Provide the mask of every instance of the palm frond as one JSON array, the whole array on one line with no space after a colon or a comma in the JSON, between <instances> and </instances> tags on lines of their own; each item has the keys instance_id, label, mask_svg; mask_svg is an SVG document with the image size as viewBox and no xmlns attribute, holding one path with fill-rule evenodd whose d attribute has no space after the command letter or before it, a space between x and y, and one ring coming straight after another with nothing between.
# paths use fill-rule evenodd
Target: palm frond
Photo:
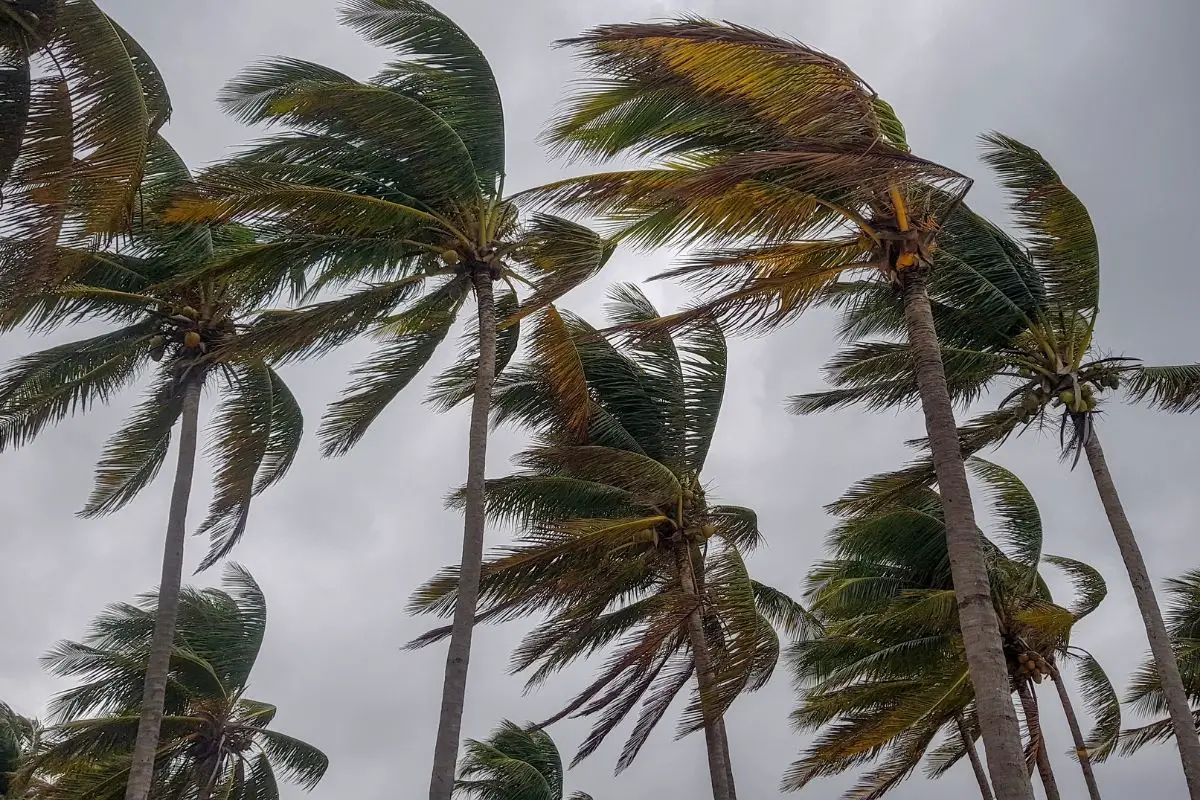
<instances>
[{"instance_id":1,"label":"palm frond","mask_svg":"<svg viewBox=\"0 0 1200 800\"><path fill-rule=\"evenodd\" d=\"M1034 575L1042 558L1043 532L1040 511L1030 491L1016 475L999 465L977 457L972 457L966 462L973 475L984 483L992 509L999 520L1000 540L1007 556L1024 566Z\"/></svg>"},{"instance_id":2,"label":"palm frond","mask_svg":"<svg viewBox=\"0 0 1200 800\"><path fill-rule=\"evenodd\" d=\"M171 438L171 432L182 411L183 393L179 388L177 376L170 367L161 368L154 385L146 398L107 443L97 467L94 490L79 515L90 518L115 512L129 502L155 478L165 459Z\"/></svg>"},{"instance_id":3,"label":"palm frond","mask_svg":"<svg viewBox=\"0 0 1200 800\"><path fill-rule=\"evenodd\" d=\"M148 340L155 333L156 321L148 320L88 339L59 346L19 358L0 378L0 450L27 444L47 426L75 413L83 413L97 403L104 403L133 380L148 359Z\"/></svg>"},{"instance_id":4,"label":"palm frond","mask_svg":"<svg viewBox=\"0 0 1200 800\"><path fill-rule=\"evenodd\" d=\"M256 733L256 743L269 760L273 771L281 775L284 779L305 789L313 789L328 770L329 760L325 754L311 745L298 739L264 728Z\"/></svg>"},{"instance_id":5,"label":"palm frond","mask_svg":"<svg viewBox=\"0 0 1200 800\"><path fill-rule=\"evenodd\" d=\"M520 305L519 310L505 318L505 324L512 324L559 300L563 296L595 275L606 265L616 247L614 242L606 241L590 229L561 217L538 213L534 215L521 233L520 244L513 257L527 267L534 285L533 291Z\"/></svg>"},{"instance_id":6,"label":"palm frond","mask_svg":"<svg viewBox=\"0 0 1200 800\"><path fill-rule=\"evenodd\" d=\"M1188 413L1200 409L1200 364L1166 367L1138 367L1129 378L1128 392L1133 402L1148 402L1152 407L1178 413Z\"/></svg>"},{"instance_id":7,"label":"palm frond","mask_svg":"<svg viewBox=\"0 0 1200 800\"><path fill-rule=\"evenodd\" d=\"M245 532L252 496L282 479L292 464L299 447L303 429L303 414L294 397L278 375L262 361L249 361L233 367L226 397L214 422L214 432L208 453L217 465L214 480L214 495L207 517L198 530L212 538L212 548L198 569L204 570L226 557Z\"/></svg>"},{"instance_id":8,"label":"palm frond","mask_svg":"<svg viewBox=\"0 0 1200 800\"><path fill-rule=\"evenodd\" d=\"M1002 186L1009 192L1010 206L1018 222L1027 232L1033 257L1042 276L1051 305L1086 314L1095 312L1099 301L1099 252L1095 231L1086 207L1064 184L1059 176L1038 151L1010 137L994 132L981 137L985 146L983 158L999 175Z\"/></svg>"},{"instance_id":9,"label":"palm frond","mask_svg":"<svg viewBox=\"0 0 1200 800\"><path fill-rule=\"evenodd\" d=\"M1102 762L1112 755L1123 737L1121 729L1122 715L1118 696L1106 674L1096 659L1085 651L1072 651L1072 657L1078 661L1076 666L1080 689L1085 704L1095 721L1094 726L1086 738L1089 757L1095 762Z\"/></svg>"},{"instance_id":10,"label":"palm frond","mask_svg":"<svg viewBox=\"0 0 1200 800\"><path fill-rule=\"evenodd\" d=\"M1077 560L1055 555L1045 555L1043 560L1064 572L1073 585L1075 592L1075 601L1071 607L1071 612L1077 620L1082 619L1095 611L1107 595L1107 584L1100 572L1087 564Z\"/></svg>"}]
</instances>

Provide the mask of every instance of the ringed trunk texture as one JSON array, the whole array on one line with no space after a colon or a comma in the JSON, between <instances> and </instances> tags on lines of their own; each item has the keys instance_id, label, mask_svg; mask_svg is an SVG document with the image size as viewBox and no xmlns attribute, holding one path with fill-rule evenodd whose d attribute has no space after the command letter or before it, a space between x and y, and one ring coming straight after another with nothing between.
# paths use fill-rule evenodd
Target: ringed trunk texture
<instances>
[{"instance_id":1,"label":"ringed trunk texture","mask_svg":"<svg viewBox=\"0 0 1200 800\"><path fill-rule=\"evenodd\" d=\"M1017 715L1011 701L1009 679L991 593L982 541L977 530L968 483L924 276L916 272L904 276L904 299L907 328L933 462L944 509L948 551L965 652L976 699L977 711L991 782L998 800L1033 800L1032 786L1026 776Z\"/></svg>"},{"instance_id":2,"label":"ringed trunk texture","mask_svg":"<svg viewBox=\"0 0 1200 800\"><path fill-rule=\"evenodd\" d=\"M1062 800L1048 755L1043 730L1040 724L1040 714L1035 694L1030 684L1026 681L1022 681L1018 689L1018 694L1025 712L1027 725L1031 741L1031 747L1035 747L1035 764L1046 795L1047 800Z\"/></svg>"},{"instance_id":3,"label":"ringed trunk texture","mask_svg":"<svg viewBox=\"0 0 1200 800\"><path fill-rule=\"evenodd\" d=\"M429 794L430 800L450 800L453 793L475 615L477 607L484 549L486 453L491 396L495 375L497 337L492 277L486 268L476 268L473 277L478 310L479 334L479 360L472 404L469 438L468 471L465 493L465 520L459 584L446 663L442 699Z\"/></svg>"},{"instance_id":4,"label":"ringed trunk texture","mask_svg":"<svg viewBox=\"0 0 1200 800\"><path fill-rule=\"evenodd\" d=\"M187 532L186 520L198 447L198 422L203 376L195 376L188 380L183 389L178 459L167 524L155 622L148 661L140 716L125 796L126 800L147 800L152 784L155 757L164 709L165 695L178 610Z\"/></svg>"},{"instance_id":5,"label":"ringed trunk texture","mask_svg":"<svg viewBox=\"0 0 1200 800\"><path fill-rule=\"evenodd\" d=\"M994 800L986 770L975 748L974 740L961 714L956 717L957 727L965 747L967 755L979 786L982 800Z\"/></svg>"},{"instance_id":6,"label":"ringed trunk texture","mask_svg":"<svg viewBox=\"0 0 1200 800\"><path fill-rule=\"evenodd\" d=\"M1176 742L1179 749L1190 799L1200 800L1200 740L1193 719L1184 685L1173 649L1145 562L1108 467L1098 435L1093 429L1085 447L1092 474L1126 569L1145 627L1155 665L1169 711Z\"/></svg>"},{"instance_id":7,"label":"ringed trunk texture","mask_svg":"<svg viewBox=\"0 0 1200 800\"><path fill-rule=\"evenodd\" d=\"M1082 731L1070 697L1057 665L1051 662L1051 678L1056 688L1074 743L1076 755L1087 786L1090 800L1101 800L1101 796L1094 773L1093 767Z\"/></svg>"},{"instance_id":8,"label":"ringed trunk texture","mask_svg":"<svg viewBox=\"0 0 1200 800\"><path fill-rule=\"evenodd\" d=\"M707 754L714 800L733 800L732 779L723 719L718 716L715 721L705 723L705 733ZM701 698L709 697L715 679L709 650L705 636L700 608L696 607L687 617L687 626L694 656L697 680ZM676 558L680 576L681 588L686 596L699 597L693 564L687 544L681 541L676 547ZM709 716L705 708L705 717Z\"/></svg>"}]
</instances>

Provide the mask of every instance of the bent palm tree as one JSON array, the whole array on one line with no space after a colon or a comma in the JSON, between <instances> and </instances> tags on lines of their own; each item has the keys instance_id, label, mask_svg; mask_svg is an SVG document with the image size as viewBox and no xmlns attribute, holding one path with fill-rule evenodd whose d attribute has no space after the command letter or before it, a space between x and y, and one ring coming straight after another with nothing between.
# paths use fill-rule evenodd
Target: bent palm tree
<instances>
[{"instance_id":1,"label":"bent palm tree","mask_svg":"<svg viewBox=\"0 0 1200 800\"><path fill-rule=\"evenodd\" d=\"M1099 252L1095 232L1085 206L1066 186L1040 153L1009 137L993 134L986 137L985 160L995 168L1011 196L1012 208L1030 246L1027 250L1011 240L1005 246L1014 259L1027 259L1040 278L1016 296L997 286L993 295L1010 297L1008 319L1023 317L1020 331L1012 336L996 330L989 319L962 307L957 315L964 330L973 329L976 344L957 344L942 351L956 399L971 400L986 390L1006 391L996 409L965 424L960 433L963 449L969 453L1003 443L1013 432L1035 425L1045 429L1059 408L1057 424L1064 453L1074 450L1075 462L1085 453L1135 594L1171 714L1191 797L1200 797L1200 745L1181 678L1147 567L1120 499L1096 431L1097 416L1107 392L1125 387L1128 400L1177 413L1200 409L1200 364L1151 368L1132 358L1109 356L1098 349L1093 338L1098 315L1099 285ZM876 408L911 403L920 397L907 344L884 341L856 343L835 357L828 369L836 390L797 397L793 407L802 414L858 402ZM845 328L862 334L895 332L899 324L899 310L878 304L869 309L852 308ZM884 479L895 486L926 480L933 468L928 460ZM967 261L974 257L948 244L945 257Z\"/></svg>"},{"instance_id":2,"label":"bent palm tree","mask_svg":"<svg viewBox=\"0 0 1200 800\"><path fill-rule=\"evenodd\" d=\"M228 85L221 102L244 122L276 124L290 128L205 174L198 196L176 208L173 219L237 219L258 227L265 242L226 261L216 272L238 273L266 299L285 287L310 300L323 291L354 287L348 295L271 317L255 336L264 353L283 358L315 355L372 329L385 343L376 356L356 370L354 387L329 410L321 436L327 456L351 450L385 408L420 372L452 327L466 300L474 294L478 330L471 353L443 379L455 386L446 403L472 399L460 599L448 654L430 789L430 800L450 800L457 756L484 533L483 486L490 396L494 377L516 350L519 318L556 298L600 269L611 250L597 235L568 221L540 214L522 222L516 205L503 195L505 162L503 109L492 69L476 44L451 20L420 0L347 0L341 18L373 44L389 48L398 58L365 83L322 65L291 59L276 59L252 68ZM524 303L517 300L514 281L533 287ZM498 334L498 318L508 325Z\"/></svg>"},{"instance_id":3,"label":"bent palm tree","mask_svg":"<svg viewBox=\"0 0 1200 800\"><path fill-rule=\"evenodd\" d=\"M329 765L326 756L311 745L270 729L277 708L246 697L246 690L263 641L267 621L265 598L249 572L232 564L226 569L222 589L181 589L162 731L154 763L153 796L165 800L207 800L218 797L234 800L279 800L278 777L310 789L318 783ZM50 799L116 800L124 794L139 728L142 687L150 661L159 597L148 593L138 605L116 604L95 620L84 642L62 641L43 659L48 669L59 676L82 679L83 683L58 695L51 706L59 724L52 730L57 740L37 758L37 766L53 774L59 765L65 765L46 796Z\"/></svg>"},{"instance_id":4,"label":"bent palm tree","mask_svg":"<svg viewBox=\"0 0 1200 800\"><path fill-rule=\"evenodd\" d=\"M822 732L785 778L784 789L800 790L816 777L847 771L867 761L882 759L846 796L864 800L881 797L910 775L927 755L927 774L937 778L965 756L971 757L984 799L992 797L985 773L974 762L973 745L978 729L973 696L954 609L941 498L929 488L917 487L891 497L869 512L846 514L828 541L835 558L817 565L809 575L808 606L823 626L819 635L794 646L791 657L798 684L807 687L802 706L793 715L798 725ZM1096 713L1097 726L1086 743L1075 722L1071 730L1092 798L1099 796L1091 770L1091 757L1110 752L1120 728L1120 710L1114 691L1092 656L1068 644L1074 623L1096 610L1107 590L1101 577L1088 566L1071 559L1042 555L1042 528L1037 506L1021 481L998 465L972 458L971 471L985 481L999 525L1000 548L984 538L988 553L993 602L999 616L1013 691L1022 699L1030 741L1026 752L1030 768L1039 767L1049 797L1057 796L1032 686L1048 675L1061 687L1056 657L1079 659L1086 697ZM1055 565L1074 583L1076 596L1069 609L1054 603L1037 570L1042 561ZM1069 720L1075 717L1068 695L1058 692ZM929 750L940 735L945 743Z\"/></svg>"},{"instance_id":5,"label":"bent palm tree","mask_svg":"<svg viewBox=\"0 0 1200 800\"><path fill-rule=\"evenodd\" d=\"M79 247L129 229L144 165L155 135L170 115L170 102L163 79L147 53L91 0L0 0L0 201L5 209L0 218L0 300L71 280L74 274L59 270L70 265L49 257L60 242Z\"/></svg>"},{"instance_id":6,"label":"bent palm tree","mask_svg":"<svg viewBox=\"0 0 1200 800\"><path fill-rule=\"evenodd\" d=\"M684 715L680 735L704 729L715 799L735 796L723 715L738 694L764 685L774 670L780 647L776 628L793 634L808 622L803 610L779 592L749 579L741 554L760 543L756 514L747 508L710 504L701 477L720 410L726 377L726 347L719 326L700 324L686 338L661 331L616 345L581 320L549 308L531 338L533 361L512 371L499 385L496 401L500 421L514 420L538 431L538 443L518 458L527 471L487 483L488 512L498 520L520 524L523 537L484 564L479 621L501 621L523 615L549 615L516 650L513 671L533 670L529 686L602 647L615 648L601 675L545 726L567 716L600 716L572 763L589 756L640 703L641 714L618 760L618 773L633 761L671 703L696 675L698 691ZM412 605L417 612L447 614L452 607L459 570L450 568L417 592ZM616 287L611 318L619 324L658 318L655 309L635 286ZM421 645L445 635L443 628L417 641Z\"/></svg>"},{"instance_id":7,"label":"bent palm tree","mask_svg":"<svg viewBox=\"0 0 1200 800\"><path fill-rule=\"evenodd\" d=\"M221 560L245 532L252 497L283 478L299 447L303 424L301 410L280 376L262 359L239 345L251 309L239 287L224 278L177 284L177 276L254 241L238 226L155 226L148 221L124 248L98 251L58 247L54 258L78 265L80 284L25 298L5 310L4 324L31 323L36 329L76 320L106 320L116 326L109 332L18 358L0 377L0 451L28 444L46 427L103 402L136 381L152 362L158 362L147 398L109 441L99 463L94 490L81 514L91 518L120 510L154 480L165 460L176 423L180 425L178 458L166 528L157 623L146 681L142 723L129 786L129 800L146 800L166 689L168 664L183 567L187 513L197 452L200 402L204 387L217 387L222 401L213 423L210 452L215 462L214 498L200 532L210 533L213 545L201 568ZM149 209L159 208L189 176L178 156L160 138L155 145L142 192Z\"/></svg>"},{"instance_id":8,"label":"bent palm tree","mask_svg":"<svg viewBox=\"0 0 1200 800\"><path fill-rule=\"evenodd\" d=\"M544 731L524 728L505 720L485 741L467 740L465 754L459 765L460 778L455 785L455 794L465 800L594 800L585 792L574 792L569 798L565 796L563 767L559 751L550 736Z\"/></svg>"},{"instance_id":9,"label":"bent palm tree","mask_svg":"<svg viewBox=\"0 0 1200 800\"><path fill-rule=\"evenodd\" d=\"M1196 725L1200 728L1200 711L1195 710L1200 701L1200 571L1193 571L1167 581L1166 591L1170 599L1167 611L1167 626L1192 708L1192 715ZM1156 716L1166 714L1167 718L1157 720L1147 725L1122 732L1120 749L1123 754L1132 754L1148 744L1167 741L1175 736L1175 727L1164 693L1163 683L1158 674L1155 661L1151 660L1139 666L1125 700L1141 713Z\"/></svg>"},{"instance_id":10,"label":"bent palm tree","mask_svg":"<svg viewBox=\"0 0 1200 800\"><path fill-rule=\"evenodd\" d=\"M688 278L704 292L696 308L660 323L682 325L712 315L730 330L768 331L794 319L842 275L851 273L880 278L905 298L907 335L918 357L921 398L948 515L948 530L966 650L978 698L990 770L1002 800L1032 800L1032 791L1022 774L1018 721L1008 697L1006 672L995 615L990 603L984 555L975 534L974 517L931 311L929 280L939 228L970 184L955 171L912 155L894 111L842 62L806 47L742 27L691 19L669 23L604 26L575 39L600 86L573 99L566 115L551 129L550 138L567 154L605 158L624 153L656 157L656 167L575 178L539 190L542 199L577 211L598 214L621 224L623 237L644 243L702 243L719 247L666 274Z\"/></svg>"}]
</instances>

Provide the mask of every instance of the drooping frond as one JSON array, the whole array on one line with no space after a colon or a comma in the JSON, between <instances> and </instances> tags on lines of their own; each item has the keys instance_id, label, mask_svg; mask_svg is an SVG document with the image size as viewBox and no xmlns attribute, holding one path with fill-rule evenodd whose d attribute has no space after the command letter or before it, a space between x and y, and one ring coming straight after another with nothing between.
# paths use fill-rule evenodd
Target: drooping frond
<instances>
[{"instance_id":1,"label":"drooping frond","mask_svg":"<svg viewBox=\"0 0 1200 800\"><path fill-rule=\"evenodd\" d=\"M85 517L94 517L114 512L129 502L155 478L167 454L172 430L182 411L182 392L178 390L177 377L171 368L163 367L145 399L107 443L96 470L95 485L92 493L80 514Z\"/></svg>"},{"instance_id":2,"label":"drooping frond","mask_svg":"<svg viewBox=\"0 0 1200 800\"><path fill-rule=\"evenodd\" d=\"M460 27L429 4L420 0L350 0L341 12L343 22L360 33L371 43L391 49L401 60L389 64L377 80L392 89L418 99L451 126L463 140L484 189L493 193L504 174L504 119L499 91L491 67L479 48Z\"/></svg>"},{"instance_id":3,"label":"drooping frond","mask_svg":"<svg viewBox=\"0 0 1200 800\"><path fill-rule=\"evenodd\" d=\"M1099 252L1095 231L1086 207L1064 184L1056 172L1038 151L1010 137L997 133L983 135L984 152L983 158L999 175L1003 187L1009 192L1010 206L1018 222L1026 231L1031 251L1042 277L1051 306L1087 315L1094 314L1099 302Z\"/></svg>"},{"instance_id":4,"label":"drooping frond","mask_svg":"<svg viewBox=\"0 0 1200 800\"><path fill-rule=\"evenodd\" d=\"M1077 560L1055 555L1045 555L1042 560L1064 572L1073 585L1076 600L1070 609L1076 620L1080 620L1094 612L1107 595L1107 584L1100 572L1087 564Z\"/></svg>"},{"instance_id":5,"label":"drooping frond","mask_svg":"<svg viewBox=\"0 0 1200 800\"><path fill-rule=\"evenodd\" d=\"M303 416L297 401L278 375L263 362L251 360L233 367L224 402L215 422L214 436L209 448L210 455L217 464L214 497L207 517L198 532L210 534L212 547L199 569L206 569L224 558L240 540L246 528L252 496L282 479L292 464L300 444L303 428Z\"/></svg>"},{"instance_id":6,"label":"drooping frond","mask_svg":"<svg viewBox=\"0 0 1200 800\"><path fill-rule=\"evenodd\" d=\"M521 303L517 312L506 317L497 317L505 324L512 324L559 300L565 294L597 274L607 263L615 248L615 243L603 239L592 230L566 219L546 214L534 214L520 233L520 245L513 254L513 258L525 266L529 278L534 284L533 290Z\"/></svg>"},{"instance_id":7,"label":"drooping frond","mask_svg":"<svg viewBox=\"0 0 1200 800\"><path fill-rule=\"evenodd\" d=\"M1085 704L1096 722L1086 738L1089 757L1095 762L1102 762L1112 754L1120 742L1122 717L1119 699L1113 686L1101 666L1091 654L1085 651L1072 650L1080 692Z\"/></svg>"},{"instance_id":8,"label":"drooping frond","mask_svg":"<svg viewBox=\"0 0 1200 800\"><path fill-rule=\"evenodd\" d=\"M993 512L999 519L999 535L994 537L998 539L1006 556L1027 567L1033 575L1042 559L1043 531L1040 512L1031 492L1015 474L995 463L976 457L970 457L966 463L972 474L984 484Z\"/></svg>"}]
</instances>

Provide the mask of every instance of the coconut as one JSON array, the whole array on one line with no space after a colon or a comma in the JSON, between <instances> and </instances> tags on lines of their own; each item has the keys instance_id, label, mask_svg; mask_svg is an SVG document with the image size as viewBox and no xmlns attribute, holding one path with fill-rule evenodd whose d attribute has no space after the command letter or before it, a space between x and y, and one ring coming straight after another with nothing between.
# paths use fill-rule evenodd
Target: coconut
<instances>
[{"instance_id":1,"label":"coconut","mask_svg":"<svg viewBox=\"0 0 1200 800\"><path fill-rule=\"evenodd\" d=\"M1027 411L1032 412L1037 410L1041 403L1036 394L1029 393L1024 396L1022 403L1022 408Z\"/></svg>"},{"instance_id":2,"label":"coconut","mask_svg":"<svg viewBox=\"0 0 1200 800\"><path fill-rule=\"evenodd\" d=\"M199 348L202 342L202 336L196 331L188 331L184 336L184 346L191 349Z\"/></svg>"},{"instance_id":3,"label":"coconut","mask_svg":"<svg viewBox=\"0 0 1200 800\"><path fill-rule=\"evenodd\" d=\"M1036 684L1040 684L1042 681L1042 677L1041 673L1036 672L1032 674L1032 679Z\"/></svg>"},{"instance_id":4,"label":"coconut","mask_svg":"<svg viewBox=\"0 0 1200 800\"><path fill-rule=\"evenodd\" d=\"M1075 399L1075 395L1073 391L1069 390L1063 390L1059 395L1059 400L1065 405L1069 406L1073 404Z\"/></svg>"},{"instance_id":5,"label":"coconut","mask_svg":"<svg viewBox=\"0 0 1200 800\"><path fill-rule=\"evenodd\" d=\"M440 254L442 260L449 265L455 265L459 263L461 259L460 254L455 250L451 249L445 251Z\"/></svg>"},{"instance_id":6,"label":"coconut","mask_svg":"<svg viewBox=\"0 0 1200 800\"><path fill-rule=\"evenodd\" d=\"M193 320L198 319L199 313L196 309L190 306L185 306L181 311L182 315L189 318Z\"/></svg>"},{"instance_id":7,"label":"coconut","mask_svg":"<svg viewBox=\"0 0 1200 800\"><path fill-rule=\"evenodd\" d=\"M701 532L705 539L710 538L715 535L717 531L716 526L710 523L706 523L701 526Z\"/></svg>"}]
</instances>

